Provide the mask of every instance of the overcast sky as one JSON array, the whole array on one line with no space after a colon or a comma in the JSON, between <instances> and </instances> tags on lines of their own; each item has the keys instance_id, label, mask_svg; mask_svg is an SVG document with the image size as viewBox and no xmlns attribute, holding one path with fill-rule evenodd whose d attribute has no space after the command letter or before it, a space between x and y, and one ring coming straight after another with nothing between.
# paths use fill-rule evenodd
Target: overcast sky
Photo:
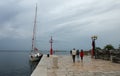
<instances>
[{"instance_id":1,"label":"overcast sky","mask_svg":"<svg viewBox=\"0 0 120 76\"><path fill-rule=\"evenodd\" d=\"M116 49L120 43L120 0L37 0L1 0L0 3L0 49L3 50L26 50L31 49L32 41L32 34L34 21L35 7L37 2L38 9L37 20L37 32L36 36L37 40L37 47L41 50L49 50L50 46L49 41L51 36L53 36L54 43L53 44L53 49L62 50L69 50L74 48L88 50L92 48L91 44L92 40L91 41L91 36L96 35L99 37L96 41L96 46L103 48L104 46L108 44L112 44Z\"/></svg>"}]
</instances>

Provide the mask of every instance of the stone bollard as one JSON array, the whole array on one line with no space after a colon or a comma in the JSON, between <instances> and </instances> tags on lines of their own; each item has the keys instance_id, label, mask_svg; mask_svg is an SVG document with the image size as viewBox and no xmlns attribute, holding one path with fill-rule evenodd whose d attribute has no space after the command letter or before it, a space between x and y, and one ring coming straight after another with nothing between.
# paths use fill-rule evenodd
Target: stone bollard
<instances>
[{"instance_id":1,"label":"stone bollard","mask_svg":"<svg viewBox=\"0 0 120 76\"><path fill-rule=\"evenodd\" d=\"M110 61L113 62L112 60L113 56L111 54L110 59Z\"/></svg>"},{"instance_id":2,"label":"stone bollard","mask_svg":"<svg viewBox=\"0 0 120 76\"><path fill-rule=\"evenodd\" d=\"M49 54L47 54L47 57L49 57Z\"/></svg>"},{"instance_id":3,"label":"stone bollard","mask_svg":"<svg viewBox=\"0 0 120 76\"><path fill-rule=\"evenodd\" d=\"M110 57L110 61L113 62L114 62L113 59L114 57L116 57L111 55Z\"/></svg>"},{"instance_id":4,"label":"stone bollard","mask_svg":"<svg viewBox=\"0 0 120 76\"><path fill-rule=\"evenodd\" d=\"M58 56L53 56L53 68L58 68Z\"/></svg>"}]
</instances>

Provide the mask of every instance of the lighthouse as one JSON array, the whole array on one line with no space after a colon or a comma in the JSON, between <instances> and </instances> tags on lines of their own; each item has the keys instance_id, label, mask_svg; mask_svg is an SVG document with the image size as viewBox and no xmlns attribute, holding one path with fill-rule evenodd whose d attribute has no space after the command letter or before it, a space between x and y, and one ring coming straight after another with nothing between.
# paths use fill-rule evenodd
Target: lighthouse
<instances>
[{"instance_id":1,"label":"lighthouse","mask_svg":"<svg viewBox=\"0 0 120 76\"><path fill-rule=\"evenodd\" d=\"M49 42L50 42L50 55L53 55L53 51L52 46L53 40L51 35L51 38Z\"/></svg>"}]
</instances>

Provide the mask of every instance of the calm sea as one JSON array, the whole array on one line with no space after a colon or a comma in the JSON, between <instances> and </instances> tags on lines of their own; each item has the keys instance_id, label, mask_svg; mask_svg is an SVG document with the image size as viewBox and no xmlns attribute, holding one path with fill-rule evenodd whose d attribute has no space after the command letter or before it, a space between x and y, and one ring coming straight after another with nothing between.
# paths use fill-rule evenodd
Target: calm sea
<instances>
[{"instance_id":1,"label":"calm sea","mask_svg":"<svg viewBox=\"0 0 120 76\"><path fill-rule=\"evenodd\" d=\"M30 76L32 72L38 63L36 62L33 63L29 62L29 53L31 52L27 51L15 51L7 50L9 51L4 50L6 51L1 50L0 53L0 76ZM68 52L63 52L57 51L59 52L54 52L54 54L59 55L65 55L70 53ZM47 51L42 51L43 54L49 54L49 52Z\"/></svg>"}]
</instances>

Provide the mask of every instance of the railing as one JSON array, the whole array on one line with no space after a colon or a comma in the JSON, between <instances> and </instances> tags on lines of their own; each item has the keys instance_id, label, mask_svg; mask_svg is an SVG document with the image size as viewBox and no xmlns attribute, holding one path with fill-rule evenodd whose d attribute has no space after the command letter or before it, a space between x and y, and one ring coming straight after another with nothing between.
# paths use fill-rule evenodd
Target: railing
<instances>
[{"instance_id":1,"label":"railing","mask_svg":"<svg viewBox=\"0 0 120 76\"><path fill-rule=\"evenodd\" d=\"M109 60L111 60L113 62L120 62L120 50L96 50L96 54L98 55L96 55L98 59Z\"/></svg>"}]
</instances>

